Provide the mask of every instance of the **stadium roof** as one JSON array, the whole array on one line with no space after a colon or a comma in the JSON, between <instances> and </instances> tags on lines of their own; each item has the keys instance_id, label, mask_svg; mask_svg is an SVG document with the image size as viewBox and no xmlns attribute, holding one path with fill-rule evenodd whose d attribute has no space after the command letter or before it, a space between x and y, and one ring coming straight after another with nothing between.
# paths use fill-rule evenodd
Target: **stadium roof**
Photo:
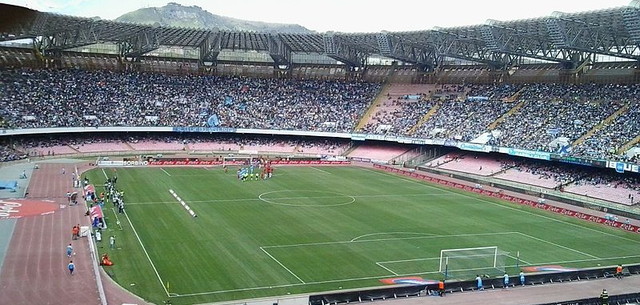
<instances>
[{"instance_id":1,"label":"stadium roof","mask_svg":"<svg viewBox=\"0 0 640 305\"><path fill-rule=\"evenodd\" d=\"M151 26L61 15L36 11L21 7L0 3L0 42L27 38L36 40L36 45L44 51L59 51L99 43L114 43L118 45L120 54L127 57L141 56L162 46L192 47L200 49L200 60L204 62L214 62L221 50L267 52L277 65L291 66L291 53L312 53L326 55L351 67L363 66L369 56L378 55L415 65L426 70L435 69L446 56L485 64L493 68L502 69L518 65L526 58L560 63L567 68L574 68L594 60L596 55L605 55L628 60L640 61L640 5L635 1L628 6L580 13L554 13L550 16L533 19L509 21L488 21L484 24L464 27L438 28L423 31L364 33L322 33L300 34L249 32Z\"/></svg>"}]
</instances>

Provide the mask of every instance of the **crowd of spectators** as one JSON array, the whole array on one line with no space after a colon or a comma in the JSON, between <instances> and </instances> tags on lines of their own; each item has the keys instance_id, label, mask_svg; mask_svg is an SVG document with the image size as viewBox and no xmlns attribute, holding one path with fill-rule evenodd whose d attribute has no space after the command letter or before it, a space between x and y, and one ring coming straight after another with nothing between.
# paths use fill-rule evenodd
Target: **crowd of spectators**
<instances>
[{"instance_id":1,"label":"crowd of spectators","mask_svg":"<svg viewBox=\"0 0 640 305\"><path fill-rule=\"evenodd\" d=\"M0 117L4 118L9 128L22 128L100 126L206 126L210 123L221 127L248 128L290 129L342 132L351 131L379 90L381 85L361 82L316 81L184 75L180 76L150 73L71 70L54 70L4 69L0 75Z\"/></svg>"},{"instance_id":2,"label":"crowd of spectators","mask_svg":"<svg viewBox=\"0 0 640 305\"><path fill-rule=\"evenodd\" d=\"M572 143L622 106L620 103L614 102L564 101L532 100L525 102L523 107L511 115L501 124L497 127L501 132L501 136L495 140L494 144L505 147L513 147L550 152L559 151L562 147ZM564 137L564 141L553 141Z\"/></svg>"},{"instance_id":3,"label":"crowd of spectators","mask_svg":"<svg viewBox=\"0 0 640 305\"><path fill-rule=\"evenodd\" d=\"M365 133L401 135L408 135L410 131L436 103L430 100L416 99L411 99L402 98L402 99L389 101L393 105L389 109L379 110L361 131ZM380 128L385 126L388 128Z\"/></svg>"},{"instance_id":4,"label":"crowd of spectators","mask_svg":"<svg viewBox=\"0 0 640 305\"><path fill-rule=\"evenodd\" d=\"M26 153L20 151L14 148L14 144L10 142L6 141L0 141L0 162L16 161L17 160L25 159L28 157Z\"/></svg>"},{"instance_id":5,"label":"crowd of spectators","mask_svg":"<svg viewBox=\"0 0 640 305\"><path fill-rule=\"evenodd\" d=\"M228 77L193 75L173 75L133 72L69 70L35 70L21 69L0 69L0 127L19 128L125 126L203 126L336 132L352 132L380 90L380 84L356 82ZM640 124L628 124L639 119L638 100L640 85L600 84L537 84L515 85L507 84L485 85L466 84L462 85L441 85L430 95L421 94L419 99L394 100L388 110L379 111L360 132L448 140L471 141L495 128L487 144L548 152L559 152L582 157L635 161L637 157L624 155L619 149L640 134ZM626 104L629 108L610 123L605 124L575 147L570 146ZM422 124L421 120L435 106L438 110Z\"/></svg>"},{"instance_id":6,"label":"crowd of spectators","mask_svg":"<svg viewBox=\"0 0 640 305\"><path fill-rule=\"evenodd\" d=\"M467 96L476 97L485 97L493 101L504 100L515 96L524 86L521 84L495 84L491 85L479 84L468 84L467 87Z\"/></svg>"},{"instance_id":7,"label":"crowd of spectators","mask_svg":"<svg viewBox=\"0 0 640 305\"><path fill-rule=\"evenodd\" d=\"M515 170L532 174L537 176L541 179L550 179L556 182L559 186L577 181L583 177L586 173L585 168L581 167L572 166L568 164L555 163L535 160L521 159L516 160L501 160L501 165L503 170Z\"/></svg>"},{"instance_id":8,"label":"crowd of spectators","mask_svg":"<svg viewBox=\"0 0 640 305\"><path fill-rule=\"evenodd\" d=\"M473 140L483 133L488 132L489 125L514 106L512 103L504 102L500 100L476 100L472 101L448 100L443 102L435 115L417 130L414 136L439 139L454 139L468 142Z\"/></svg>"},{"instance_id":9,"label":"crowd of spectators","mask_svg":"<svg viewBox=\"0 0 640 305\"><path fill-rule=\"evenodd\" d=\"M638 135L640 135L640 125L633 122L640 122L640 106L637 102L630 105L628 111L615 118L615 120L584 142L573 147L571 153L574 155L598 159L603 159L622 161L635 161L634 157L628 157L624 154L618 154L618 150L626 143L630 141Z\"/></svg>"}]
</instances>

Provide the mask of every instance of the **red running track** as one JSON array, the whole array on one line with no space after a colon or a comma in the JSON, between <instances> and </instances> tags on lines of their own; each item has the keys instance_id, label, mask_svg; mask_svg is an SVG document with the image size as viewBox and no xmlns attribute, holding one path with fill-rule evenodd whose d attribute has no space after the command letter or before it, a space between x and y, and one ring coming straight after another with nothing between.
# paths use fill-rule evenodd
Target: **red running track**
<instances>
[{"instance_id":1,"label":"red running track","mask_svg":"<svg viewBox=\"0 0 640 305\"><path fill-rule=\"evenodd\" d=\"M68 207L66 203L65 192L72 190L72 178L71 171L75 164L41 164L40 168L33 172L28 189L27 199L53 200L61 207L53 213L46 215L28 216L18 219L14 230L0 275L0 304L23 305L56 305L81 305L102 304L99 295L97 283L89 250L89 239L85 237L73 241L71 237L71 228L77 224L89 226L89 220L82 205ZM101 271L108 304L121 304L126 303L142 305L146 303L113 283L103 271ZM71 259L66 256L65 248L70 242L77 254L71 258L76 266L75 274L70 276L67 265ZM88 169L88 165L79 164L81 170ZM66 170L66 174L62 174L63 166Z\"/></svg>"}]
</instances>

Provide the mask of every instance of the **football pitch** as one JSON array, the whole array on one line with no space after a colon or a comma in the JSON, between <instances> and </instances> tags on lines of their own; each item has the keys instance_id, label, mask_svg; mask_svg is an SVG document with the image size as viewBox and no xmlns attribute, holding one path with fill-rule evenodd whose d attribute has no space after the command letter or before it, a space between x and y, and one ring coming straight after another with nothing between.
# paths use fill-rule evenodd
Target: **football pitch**
<instances>
[{"instance_id":1,"label":"football pitch","mask_svg":"<svg viewBox=\"0 0 640 305\"><path fill-rule=\"evenodd\" d=\"M115 265L103 268L123 287L151 302L158 303L170 299L173 304L191 304L380 286L380 279L413 276L436 280L444 278L440 271L440 250L495 246L507 253L505 262L507 273L516 275L523 266L558 265L569 268L583 268L640 262L640 235L474 194L410 179L368 168L352 167L277 167L273 178L263 181L239 181L232 166L227 174L220 168L166 168L141 168L95 169L85 174L99 193L107 176L118 176L118 189L125 191L126 214L118 214L109 202L104 209L108 227L99 246L100 254L107 252ZM198 216L193 218L175 197L184 201ZM108 238L115 235L117 249L109 249Z\"/></svg>"}]
</instances>

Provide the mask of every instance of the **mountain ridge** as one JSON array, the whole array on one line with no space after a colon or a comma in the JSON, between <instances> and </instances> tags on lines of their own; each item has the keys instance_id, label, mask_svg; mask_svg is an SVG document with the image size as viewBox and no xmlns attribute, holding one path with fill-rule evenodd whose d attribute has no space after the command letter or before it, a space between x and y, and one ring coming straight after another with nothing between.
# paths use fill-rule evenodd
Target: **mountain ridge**
<instances>
[{"instance_id":1,"label":"mountain ridge","mask_svg":"<svg viewBox=\"0 0 640 305\"><path fill-rule=\"evenodd\" d=\"M143 8L123 14L113 21L171 27L213 29L235 31L269 32L274 33L312 33L314 32L298 24L271 23L259 21L252 21L228 17L214 14L205 10L198 6L184 6L174 2L170 2L166 5L161 7L153 7Z\"/></svg>"}]
</instances>

